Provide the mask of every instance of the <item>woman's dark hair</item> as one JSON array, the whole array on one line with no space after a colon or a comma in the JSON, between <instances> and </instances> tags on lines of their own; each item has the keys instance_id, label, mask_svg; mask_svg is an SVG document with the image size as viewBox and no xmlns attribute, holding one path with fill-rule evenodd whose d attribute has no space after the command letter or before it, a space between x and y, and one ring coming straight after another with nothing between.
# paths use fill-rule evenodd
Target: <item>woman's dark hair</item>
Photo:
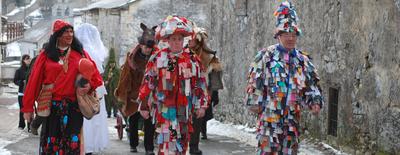
<instances>
[{"instance_id":1,"label":"woman's dark hair","mask_svg":"<svg viewBox=\"0 0 400 155\"><path fill-rule=\"evenodd\" d=\"M47 56L47 57L56 62L58 62L59 61L60 53L57 48L57 40L66 30L70 28L73 29L73 27L68 25L68 26L63 27L62 29L56 32L51 35L47 46L45 48L45 53ZM73 38L73 40L71 46L72 49L78 52L82 55L83 53L83 48L81 43L74 35Z\"/></svg>"},{"instance_id":2,"label":"woman's dark hair","mask_svg":"<svg viewBox=\"0 0 400 155\"><path fill-rule=\"evenodd\" d=\"M25 59L29 59L31 57L29 55L25 54L22 56L21 63L21 67L23 68L27 68L28 66L24 61Z\"/></svg>"}]
</instances>

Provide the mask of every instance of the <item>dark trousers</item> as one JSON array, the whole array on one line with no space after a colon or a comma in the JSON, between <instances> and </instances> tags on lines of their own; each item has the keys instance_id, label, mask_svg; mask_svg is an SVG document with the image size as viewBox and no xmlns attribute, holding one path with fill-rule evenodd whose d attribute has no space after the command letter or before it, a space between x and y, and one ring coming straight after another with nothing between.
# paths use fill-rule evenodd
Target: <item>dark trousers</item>
<instances>
[{"instance_id":1,"label":"dark trousers","mask_svg":"<svg viewBox=\"0 0 400 155\"><path fill-rule=\"evenodd\" d=\"M32 128L38 129L43 122L43 119L44 121L45 117L43 117L36 115L34 119L32 120L31 125Z\"/></svg>"},{"instance_id":2,"label":"dark trousers","mask_svg":"<svg viewBox=\"0 0 400 155\"><path fill-rule=\"evenodd\" d=\"M207 122L202 118L196 118L196 116L194 113L193 118L193 131L190 136L190 140L189 144L190 150L196 150L200 149L198 148L200 137L200 132L204 133L203 132L202 125L203 127L203 122ZM205 133L205 130L204 131Z\"/></svg>"},{"instance_id":3,"label":"dark trousers","mask_svg":"<svg viewBox=\"0 0 400 155\"><path fill-rule=\"evenodd\" d=\"M105 98L106 103L106 107L107 115L110 116L111 116L111 111L113 111L113 115L116 116L118 112L118 108L116 104L117 101L115 99L113 95L106 95Z\"/></svg>"},{"instance_id":4,"label":"dark trousers","mask_svg":"<svg viewBox=\"0 0 400 155\"><path fill-rule=\"evenodd\" d=\"M135 113L129 117L129 126L130 136L129 138L131 147L135 148L138 146L139 142L138 127L140 118L142 118L139 112L137 112ZM148 120L143 119L144 133L144 142L145 150L148 151L153 151L154 149L154 137L155 127L152 123L152 119L151 118L147 119Z\"/></svg>"},{"instance_id":5,"label":"dark trousers","mask_svg":"<svg viewBox=\"0 0 400 155\"><path fill-rule=\"evenodd\" d=\"M207 119L206 121L203 117L202 120L200 122L201 127L200 130L202 136L205 137L207 134Z\"/></svg>"},{"instance_id":6,"label":"dark trousers","mask_svg":"<svg viewBox=\"0 0 400 155\"><path fill-rule=\"evenodd\" d=\"M19 113L19 123L18 127L25 128L26 124L25 125L25 120L23 114L24 116L24 113L20 111ZM18 96L18 101L20 110L23 108L23 104L22 100L23 96ZM30 128L30 123L28 123L27 128L28 126L28 131Z\"/></svg>"}]
</instances>

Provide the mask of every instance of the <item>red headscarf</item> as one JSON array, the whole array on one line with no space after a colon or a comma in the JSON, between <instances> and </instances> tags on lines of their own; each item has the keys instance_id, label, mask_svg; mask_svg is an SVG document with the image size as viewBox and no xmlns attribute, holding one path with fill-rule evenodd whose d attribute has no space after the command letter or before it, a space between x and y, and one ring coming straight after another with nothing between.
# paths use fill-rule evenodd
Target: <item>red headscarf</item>
<instances>
[{"instance_id":1,"label":"red headscarf","mask_svg":"<svg viewBox=\"0 0 400 155\"><path fill-rule=\"evenodd\" d=\"M72 25L67 22L60 19L57 19L53 24L53 33L54 33L60 30L66 26L70 26Z\"/></svg>"}]
</instances>

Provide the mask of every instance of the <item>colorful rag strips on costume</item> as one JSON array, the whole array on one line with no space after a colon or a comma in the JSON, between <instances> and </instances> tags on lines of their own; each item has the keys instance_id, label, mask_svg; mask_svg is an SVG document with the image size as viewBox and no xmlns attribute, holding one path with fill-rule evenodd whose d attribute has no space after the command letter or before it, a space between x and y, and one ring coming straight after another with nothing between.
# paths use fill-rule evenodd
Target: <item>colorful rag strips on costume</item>
<instances>
[{"instance_id":1,"label":"colorful rag strips on costume","mask_svg":"<svg viewBox=\"0 0 400 155\"><path fill-rule=\"evenodd\" d=\"M190 53L188 49L184 49L182 53L178 54L173 54L166 48L152 55L148 62L143 82L140 90L139 97L140 101L147 101L147 106L142 102L140 109L147 109L143 107L149 108L153 117L153 121L156 125L156 130L159 134L157 142L160 146L160 150L166 154L169 152L181 152L186 149L189 138L189 133L193 131L191 124L192 122L192 114L196 109L209 107L208 106L209 97L206 90L206 82L204 77L201 73L202 69L200 65L198 57Z\"/></svg>"},{"instance_id":2,"label":"colorful rag strips on costume","mask_svg":"<svg viewBox=\"0 0 400 155\"><path fill-rule=\"evenodd\" d=\"M177 33L181 34L185 37L189 36L193 34L193 29L191 25L188 20L184 17L174 16L168 16L156 29L156 33L155 35L156 39L160 40L161 39L166 39L169 35L173 34L177 34Z\"/></svg>"},{"instance_id":3,"label":"colorful rag strips on costume","mask_svg":"<svg viewBox=\"0 0 400 155\"><path fill-rule=\"evenodd\" d=\"M294 5L290 2L289 2L286 1L281 3L278 9L274 12L274 16L276 16L276 28L275 33L278 33L279 31L290 32L295 32L298 34L296 35L301 35L301 31L298 27L297 25L298 19L296 11Z\"/></svg>"},{"instance_id":4,"label":"colorful rag strips on costume","mask_svg":"<svg viewBox=\"0 0 400 155\"><path fill-rule=\"evenodd\" d=\"M259 153L283 151L286 154L290 154L298 144L299 131L300 111L304 106L311 108L312 105L317 104L322 107L323 103L323 99L320 88L318 84L319 79L316 70L309 57L303 53L297 50L293 50L289 53L281 46L277 44L271 46L266 49L259 51L249 70L248 79L247 93L246 97L248 106L258 105L262 107L262 111L258 117L257 139L259 140Z\"/></svg>"}]
</instances>

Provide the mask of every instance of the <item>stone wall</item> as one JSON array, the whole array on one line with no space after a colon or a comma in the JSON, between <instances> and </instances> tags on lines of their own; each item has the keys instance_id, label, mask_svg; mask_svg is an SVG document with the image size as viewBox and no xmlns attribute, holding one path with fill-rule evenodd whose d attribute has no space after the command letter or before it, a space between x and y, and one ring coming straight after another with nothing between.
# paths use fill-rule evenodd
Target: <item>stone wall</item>
<instances>
[{"instance_id":1,"label":"stone wall","mask_svg":"<svg viewBox=\"0 0 400 155\"><path fill-rule=\"evenodd\" d=\"M305 126L318 138L330 140L337 145L346 145L359 150L370 152L382 151L393 152L400 152L400 120L399 84L400 70L400 55L399 51L400 39L400 16L399 1L385 0L355 0L351 1L341 0L325 1L295 1L300 19L300 26L304 32L304 36L299 39L298 47L310 53L322 79L321 83L326 100L326 105L319 116L312 116L306 113L303 118ZM260 0L223 0L208 2L210 31L212 37L211 45L218 50L224 64L225 73L224 80L226 88L221 94L222 107L218 107L217 119L243 124L247 123L254 125L255 118L249 115L243 106L245 82L247 67L250 63L256 51L276 42L272 37L275 20L272 14L278 4L278 0L273 2ZM327 136L328 129L329 97L329 88L334 88L339 91L338 104L338 117L337 136Z\"/></svg>"}]
</instances>

